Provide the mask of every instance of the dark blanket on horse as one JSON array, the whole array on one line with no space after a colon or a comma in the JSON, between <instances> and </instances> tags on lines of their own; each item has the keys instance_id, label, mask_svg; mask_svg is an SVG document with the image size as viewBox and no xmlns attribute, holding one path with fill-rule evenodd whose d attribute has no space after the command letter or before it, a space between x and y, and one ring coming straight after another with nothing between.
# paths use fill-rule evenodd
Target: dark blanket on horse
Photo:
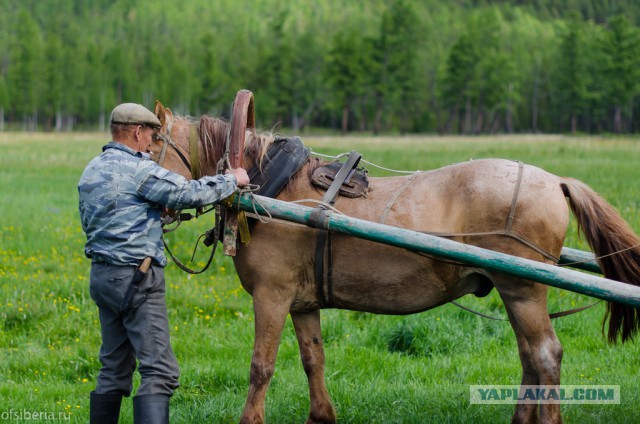
<instances>
[{"instance_id":1,"label":"dark blanket on horse","mask_svg":"<svg viewBox=\"0 0 640 424\"><path fill-rule=\"evenodd\" d=\"M251 183L260 186L259 190L255 193L266 197L275 198L289 180L306 162L310 154L310 149L304 146L299 137L276 139L268 150L262 166L255 166L250 169L248 173Z\"/></svg>"}]
</instances>

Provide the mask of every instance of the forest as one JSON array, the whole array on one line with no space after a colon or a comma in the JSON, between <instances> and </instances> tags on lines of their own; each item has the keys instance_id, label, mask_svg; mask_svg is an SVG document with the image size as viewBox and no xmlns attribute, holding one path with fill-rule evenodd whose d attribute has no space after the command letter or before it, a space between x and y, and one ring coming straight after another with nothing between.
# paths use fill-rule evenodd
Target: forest
<instances>
[{"instance_id":1,"label":"forest","mask_svg":"<svg viewBox=\"0 0 640 424\"><path fill-rule=\"evenodd\" d=\"M1 0L0 5L0 131L107 131L110 111L120 102L136 102L152 108L156 98L179 115L198 116L204 114L227 117L236 92L243 87L255 93L257 126L270 130L393 133L486 134L513 133L640 133L640 3L633 0L514 0L510 1L446 0L188 0L181 2L165 0Z\"/></svg>"}]
</instances>

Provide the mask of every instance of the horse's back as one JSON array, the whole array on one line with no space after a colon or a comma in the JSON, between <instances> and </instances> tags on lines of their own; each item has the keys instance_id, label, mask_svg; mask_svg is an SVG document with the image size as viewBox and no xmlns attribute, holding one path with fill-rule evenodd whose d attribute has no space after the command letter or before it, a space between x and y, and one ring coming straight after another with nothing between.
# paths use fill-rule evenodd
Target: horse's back
<instances>
[{"instance_id":1,"label":"horse's back","mask_svg":"<svg viewBox=\"0 0 640 424\"><path fill-rule=\"evenodd\" d=\"M510 214L514 214L512 228L544 226L553 221L563 235L568 221L568 211L558 177L539 168L504 159L483 159L460 163L406 177L372 178L369 196L367 200L344 201L343 205L338 204L339 209L344 205L345 213L365 219L424 232L447 233L463 233L486 232L504 229ZM520 228L528 232L534 228Z\"/></svg>"}]
</instances>

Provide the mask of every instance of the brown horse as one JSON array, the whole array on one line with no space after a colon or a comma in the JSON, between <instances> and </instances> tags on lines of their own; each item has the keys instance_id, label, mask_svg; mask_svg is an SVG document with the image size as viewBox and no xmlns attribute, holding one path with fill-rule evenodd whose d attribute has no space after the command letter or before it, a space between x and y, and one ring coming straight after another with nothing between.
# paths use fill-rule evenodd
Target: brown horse
<instances>
[{"instance_id":1,"label":"brown horse","mask_svg":"<svg viewBox=\"0 0 640 424\"><path fill-rule=\"evenodd\" d=\"M409 176L370 179L370 188L367 197L355 198L338 197L335 207L346 215L377 222L384 218L386 224L423 232L447 233L457 241L541 262L553 263L560 254L569 220L567 200L596 256L602 256L637 245L640 240L613 208L582 182L553 175L538 168L506 160L492 159L471 161ZM562 348L552 326L547 310L547 289L545 285L484 270L436 260L401 249L336 234L333 238L333 303L329 307L385 314L408 314L428 310L471 293L480 294L494 287L499 291L516 337L523 371L521 385L559 385ZM272 222L256 224L251 231L251 243L239 249L234 261L242 285L252 295L255 317L255 342L250 371L250 384L247 401L240 421L244 423L263 423L266 391L272 376L282 330L288 313L292 318L310 391L310 414L307 423L335 423L336 415L324 382L324 354L320 323L320 309L325 306L317 290L314 272L317 229ZM222 120L204 117L199 121L173 117L167 109L162 133L168 130L178 149L169 148L162 165L191 179L189 137L195 124L200 134L200 168L203 174L213 174L223 153L228 124ZM636 247L598 261L606 277L629 283L640 281L640 248ZM322 198L323 192L310 183L310 173L320 162L311 158L289 182L277 198L286 201ZM607 308L610 341L631 339L637 329L638 315L635 309L610 303ZM535 422L556 423L562 421L558 404L517 404L512 422L530 423ZM261 161L273 137L248 131L244 162L246 168ZM152 157L157 158L164 142L156 141L152 146ZM509 226L510 237L504 234L505 225Z\"/></svg>"}]
</instances>

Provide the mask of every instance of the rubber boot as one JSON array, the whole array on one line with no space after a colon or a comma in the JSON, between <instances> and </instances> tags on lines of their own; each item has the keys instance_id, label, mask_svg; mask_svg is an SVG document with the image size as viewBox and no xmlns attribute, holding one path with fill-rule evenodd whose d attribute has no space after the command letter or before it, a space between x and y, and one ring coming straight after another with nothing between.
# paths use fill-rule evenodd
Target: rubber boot
<instances>
[{"instance_id":1,"label":"rubber boot","mask_svg":"<svg viewBox=\"0 0 640 424\"><path fill-rule=\"evenodd\" d=\"M133 397L134 424L169 424L169 405L170 395L152 394L150 395L142 395Z\"/></svg>"},{"instance_id":2,"label":"rubber boot","mask_svg":"<svg viewBox=\"0 0 640 424\"><path fill-rule=\"evenodd\" d=\"M92 391L90 394L90 424L117 424L118 422L122 398L122 394L98 394Z\"/></svg>"}]
</instances>

